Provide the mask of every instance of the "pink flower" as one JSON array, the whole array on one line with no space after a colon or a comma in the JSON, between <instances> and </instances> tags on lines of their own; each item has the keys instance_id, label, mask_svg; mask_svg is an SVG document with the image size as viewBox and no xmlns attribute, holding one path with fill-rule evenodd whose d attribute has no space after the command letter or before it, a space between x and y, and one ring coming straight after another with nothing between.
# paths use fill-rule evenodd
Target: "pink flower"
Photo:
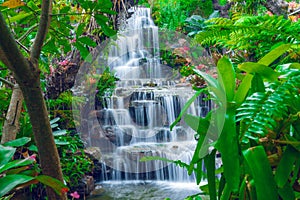
<instances>
[{"instance_id":1,"label":"pink flower","mask_svg":"<svg viewBox=\"0 0 300 200\"><path fill-rule=\"evenodd\" d=\"M68 60L64 60L60 62L57 64L64 66L68 65L69 61Z\"/></svg>"},{"instance_id":2,"label":"pink flower","mask_svg":"<svg viewBox=\"0 0 300 200\"><path fill-rule=\"evenodd\" d=\"M36 154L31 154L33 155L29 156L29 159L35 161L36 161Z\"/></svg>"},{"instance_id":3,"label":"pink flower","mask_svg":"<svg viewBox=\"0 0 300 200\"><path fill-rule=\"evenodd\" d=\"M273 16L273 13L269 11L267 11L266 14L270 16Z\"/></svg>"},{"instance_id":4,"label":"pink flower","mask_svg":"<svg viewBox=\"0 0 300 200\"><path fill-rule=\"evenodd\" d=\"M76 38L72 38L74 39L70 40L70 43L76 43Z\"/></svg>"},{"instance_id":5,"label":"pink flower","mask_svg":"<svg viewBox=\"0 0 300 200\"><path fill-rule=\"evenodd\" d=\"M185 46L182 48L186 51L190 50L190 48L186 46Z\"/></svg>"},{"instance_id":6,"label":"pink flower","mask_svg":"<svg viewBox=\"0 0 300 200\"><path fill-rule=\"evenodd\" d=\"M297 3L294 1L288 3L290 8L293 9L295 9L297 7Z\"/></svg>"},{"instance_id":7,"label":"pink flower","mask_svg":"<svg viewBox=\"0 0 300 200\"><path fill-rule=\"evenodd\" d=\"M70 196L71 196L76 199L79 199L80 197L80 196L76 190L75 192L71 193L70 192Z\"/></svg>"}]
</instances>

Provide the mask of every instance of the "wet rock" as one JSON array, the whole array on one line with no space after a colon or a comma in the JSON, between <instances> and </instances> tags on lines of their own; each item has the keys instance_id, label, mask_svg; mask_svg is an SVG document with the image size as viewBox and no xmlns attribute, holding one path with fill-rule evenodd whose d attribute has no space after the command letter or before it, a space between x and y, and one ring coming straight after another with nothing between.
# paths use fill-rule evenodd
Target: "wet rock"
<instances>
[{"instance_id":1,"label":"wet rock","mask_svg":"<svg viewBox=\"0 0 300 200\"><path fill-rule=\"evenodd\" d=\"M101 151L99 147L87 147L84 151L93 161L95 160L100 161L102 157L102 155Z\"/></svg>"}]
</instances>

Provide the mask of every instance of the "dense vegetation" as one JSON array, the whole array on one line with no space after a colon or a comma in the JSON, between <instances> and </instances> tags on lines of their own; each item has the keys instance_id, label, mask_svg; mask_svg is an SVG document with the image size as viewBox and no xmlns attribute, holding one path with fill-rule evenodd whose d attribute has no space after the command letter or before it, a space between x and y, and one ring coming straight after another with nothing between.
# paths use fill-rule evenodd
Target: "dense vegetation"
<instances>
[{"instance_id":1,"label":"dense vegetation","mask_svg":"<svg viewBox=\"0 0 300 200\"><path fill-rule=\"evenodd\" d=\"M175 30L193 37L193 43L202 45L214 59L217 69L217 79L191 66L182 65L179 69L183 76L192 77L196 92L195 97L205 91L217 106L205 118L184 114L189 105L185 106L180 115L196 132L197 146L191 163L174 162L186 168L189 174L195 172L198 185L203 178L208 179L208 184L200 188L213 199L294 199L300 198L300 126L299 105L300 73L299 2L292 1L242 0L227 1L177 0L156 0L152 1L139 1L139 5L151 6L156 24L163 29ZM48 199L66 199L66 193L74 198L79 196L74 192L84 176L92 173L93 163L84 151L84 146L78 134L73 131L75 127L71 112L72 92L70 91L80 64L98 44L115 33L117 13L126 6L123 1L111 1L107 0L95 1L56 1L53 5L49 23L43 39L39 41L41 22L39 18L49 0L41 2L33 0L17 1L10 0L5 2L0 1L0 35L6 35L4 30L10 33L15 43L8 51L6 45L6 38L0 38L0 128L2 136L0 148L0 199L10 199L21 188L28 188L33 194L32 199L45 198L45 185L53 189L47 191ZM36 87L40 86L45 98L46 117L38 113L35 121L31 102L35 101L26 89L32 86L17 72L23 66L13 66L11 61L17 56L23 59L19 62L28 70L33 70L28 78L37 77ZM117 79L107 68L99 78L97 98L111 92ZM59 162L52 162L60 172L45 168L45 157L55 157L59 155ZM42 133L38 127L43 118L51 134L39 142ZM220 156L223 164L221 168L215 169L215 156ZM205 81L207 87L198 87L197 80ZM46 140L53 148L43 148ZM186 199L200 199L197 194ZM208 171L201 171L203 163ZM67 77L74 78L69 83ZM52 195L52 190L60 196ZM16 93L21 88L22 93Z\"/></svg>"}]
</instances>

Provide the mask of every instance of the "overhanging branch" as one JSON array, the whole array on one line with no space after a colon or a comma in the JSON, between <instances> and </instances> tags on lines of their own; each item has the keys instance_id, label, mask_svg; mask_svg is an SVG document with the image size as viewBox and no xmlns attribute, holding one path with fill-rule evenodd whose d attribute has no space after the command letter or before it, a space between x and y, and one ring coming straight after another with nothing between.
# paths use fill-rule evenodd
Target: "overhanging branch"
<instances>
[{"instance_id":1,"label":"overhanging branch","mask_svg":"<svg viewBox=\"0 0 300 200\"><path fill-rule=\"evenodd\" d=\"M50 22L51 17L50 16L52 8L52 0L43 0L41 11L40 22L39 21L38 31L31 50L30 56L30 60L33 62L37 62L37 61L39 58L43 44L47 34Z\"/></svg>"}]
</instances>

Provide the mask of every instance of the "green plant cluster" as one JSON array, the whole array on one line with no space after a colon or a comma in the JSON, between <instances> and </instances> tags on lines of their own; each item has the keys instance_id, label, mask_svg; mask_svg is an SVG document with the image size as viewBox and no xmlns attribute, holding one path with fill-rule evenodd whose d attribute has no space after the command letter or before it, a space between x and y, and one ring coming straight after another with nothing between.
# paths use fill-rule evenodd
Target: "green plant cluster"
<instances>
[{"instance_id":1,"label":"green plant cluster","mask_svg":"<svg viewBox=\"0 0 300 200\"><path fill-rule=\"evenodd\" d=\"M94 165L93 161L85 154L84 149L84 145L78 133L73 133L73 134L66 130L59 128L57 123L61 118L56 118L51 121L51 127L54 129L53 133L55 140L56 145L60 156L61 165L64 178L68 186L73 189L74 188L79 187L82 180L84 176L92 174L93 169Z\"/></svg>"},{"instance_id":2,"label":"green plant cluster","mask_svg":"<svg viewBox=\"0 0 300 200\"><path fill-rule=\"evenodd\" d=\"M69 189L63 184L59 181L51 177L41 174L39 166L37 163L35 154L31 155L23 152L24 156L20 157L20 154L17 150L17 148L22 148L32 139L25 137L23 137L18 139L10 141L0 146L0 199L10 199L14 196L14 192L18 191L17 187L22 189L34 184L42 183L44 185L52 187L59 196L63 192L67 192ZM16 155L19 155L17 159Z\"/></svg>"},{"instance_id":3,"label":"green plant cluster","mask_svg":"<svg viewBox=\"0 0 300 200\"><path fill-rule=\"evenodd\" d=\"M211 3L212 5L211 1L193 0L183 1L185 0L155 0L153 4L153 15L155 22L159 27L168 29L169 30L181 30L183 26L185 19L193 14L207 13L211 13L212 12L211 7ZM203 5L203 10L199 11L199 5ZM209 3L210 5L209 7L204 6ZM208 9L209 11L206 10Z\"/></svg>"},{"instance_id":4,"label":"green plant cluster","mask_svg":"<svg viewBox=\"0 0 300 200\"><path fill-rule=\"evenodd\" d=\"M257 61L271 49L277 46L281 43L289 43L294 44L288 53L289 53L289 57L285 57L291 61L296 61L299 57L299 43L300 39L298 34L299 30L299 22L293 22L280 16L251 16L237 16L237 18L230 19L224 18L215 18L205 21L208 25L204 31L198 33L195 37L195 42L207 47L221 47L235 52L235 60L242 60L239 62L248 61Z\"/></svg>"},{"instance_id":5,"label":"green plant cluster","mask_svg":"<svg viewBox=\"0 0 300 200\"><path fill-rule=\"evenodd\" d=\"M97 102L105 103L102 101L104 97L110 97L112 94L116 86L116 82L120 79L117 77L116 77L110 69L109 67L106 67L104 71L101 75L98 82L97 81L96 96Z\"/></svg>"}]
</instances>

